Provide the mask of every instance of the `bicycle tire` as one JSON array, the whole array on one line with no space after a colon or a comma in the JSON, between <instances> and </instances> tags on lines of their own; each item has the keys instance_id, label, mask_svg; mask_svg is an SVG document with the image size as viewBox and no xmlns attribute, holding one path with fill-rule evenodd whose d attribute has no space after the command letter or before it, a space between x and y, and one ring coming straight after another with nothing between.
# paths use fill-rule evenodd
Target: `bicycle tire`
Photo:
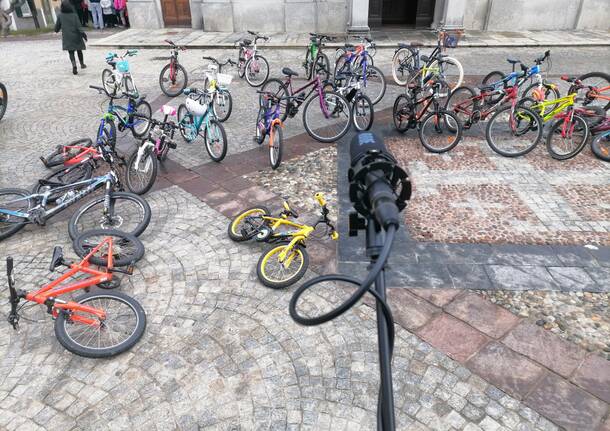
<instances>
[{"instance_id":1,"label":"bicycle tire","mask_svg":"<svg viewBox=\"0 0 610 431\"><path fill-rule=\"evenodd\" d=\"M412 115L410 111L412 110L408 107L411 105L410 97L406 94L400 94L395 100L393 107L393 122L396 130L402 133L406 132L410 127L410 118ZM404 121L406 115L410 116Z\"/></svg>"},{"instance_id":2,"label":"bicycle tire","mask_svg":"<svg viewBox=\"0 0 610 431\"><path fill-rule=\"evenodd\" d=\"M421 119L418 129L418 133L420 141L427 150L434 153L443 153L449 151L459 144L462 138L462 123L454 113L446 110L440 110L437 112L431 112ZM428 122L436 117L436 121L433 127L437 134L442 134L439 125L441 122L445 122L445 126L450 133L455 134L453 141L447 141L449 145L441 146L436 146L431 144L429 139L425 134L425 132ZM449 124L453 124L457 126L456 128L450 129ZM446 121L448 117L452 117L452 122L450 123Z\"/></svg>"},{"instance_id":3,"label":"bicycle tire","mask_svg":"<svg viewBox=\"0 0 610 431\"><path fill-rule=\"evenodd\" d=\"M478 103L473 99L476 95L475 91L472 87L463 85L451 91L445 105L445 109L455 114L462 124L463 128L466 123L470 121L472 115L478 110ZM462 111L470 108L471 114ZM448 126L452 131L452 125L449 121ZM459 104L459 108L455 107ZM469 101L469 104L464 102Z\"/></svg>"},{"instance_id":4,"label":"bicycle tire","mask_svg":"<svg viewBox=\"0 0 610 431\"><path fill-rule=\"evenodd\" d=\"M73 251L82 259L99 245L103 238L109 237L113 237L113 267L123 267L132 265L141 260L146 252L143 244L137 237L118 230L104 229L93 229L84 232L77 237L73 242ZM89 262L98 266L107 267L108 261L107 254L104 258L97 253L89 258Z\"/></svg>"},{"instance_id":5,"label":"bicycle tire","mask_svg":"<svg viewBox=\"0 0 610 431\"><path fill-rule=\"evenodd\" d=\"M597 136L592 140L591 145L591 149L594 155L600 159L606 162L610 162L610 132L606 132Z\"/></svg>"},{"instance_id":6,"label":"bicycle tire","mask_svg":"<svg viewBox=\"0 0 610 431\"><path fill-rule=\"evenodd\" d=\"M316 76L314 75L320 76L320 80L323 82L329 79L330 75L330 63L327 55L323 53L318 52L316 59L311 66L312 70L310 74L311 77Z\"/></svg>"},{"instance_id":7,"label":"bicycle tire","mask_svg":"<svg viewBox=\"0 0 610 431\"><path fill-rule=\"evenodd\" d=\"M491 84L502 80L506 75L502 72L497 70L489 73L484 77L481 84L486 86ZM505 95L500 94L493 96L488 96L484 98L485 103L490 104L488 105L493 105L499 102ZM506 84L504 82L503 87L506 87Z\"/></svg>"},{"instance_id":8,"label":"bicycle tire","mask_svg":"<svg viewBox=\"0 0 610 431\"><path fill-rule=\"evenodd\" d=\"M275 280L270 278L267 269L267 263L272 259L274 254L280 253L282 248L288 247L288 244L281 244L279 245L275 245L265 251L261 256L257 264L257 275L262 284L273 289L280 289L288 287L302 278L307 270L309 263L309 257L305 248L300 245L295 245L294 248L297 253L301 255L301 263L296 272L291 276L282 280Z\"/></svg>"},{"instance_id":9,"label":"bicycle tire","mask_svg":"<svg viewBox=\"0 0 610 431\"><path fill-rule=\"evenodd\" d=\"M101 130L102 125L101 121L98 128L98 132L97 136L96 141L98 145L107 145L114 150L116 146L117 135L116 130L116 126L113 120L107 119L104 122L104 126Z\"/></svg>"},{"instance_id":10,"label":"bicycle tire","mask_svg":"<svg viewBox=\"0 0 610 431\"><path fill-rule=\"evenodd\" d=\"M12 216L7 216L0 214L0 240L5 239L15 234L29 223L29 220L25 219L21 222L18 221L14 222L10 221ZM7 201L12 201L16 199L27 198L32 194L30 192L24 189L12 188L6 188L4 189L0 189L0 208L15 210L28 210L32 208L34 203L33 199L24 200L24 203L27 202L27 208L22 208L21 204L18 208L9 207L11 208L6 208L1 199L2 195L14 195ZM3 228L5 224L7 228Z\"/></svg>"},{"instance_id":11,"label":"bicycle tire","mask_svg":"<svg viewBox=\"0 0 610 431\"><path fill-rule=\"evenodd\" d=\"M253 87L258 87L264 84L267 80L269 76L269 64L265 57L261 55L256 54L256 55L252 57L246 62L245 69L245 78L249 85ZM254 60L261 62L265 65L265 69L264 78L259 81L253 81L250 77L248 71L251 65Z\"/></svg>"},{"instance_id":12,"label":"bicycle tire","mask_svg":"<svg viewBox=\"0 0 610 431\"><path fill-rule=\"evenodd\" d=\"M135 223L135 227L128 229L123 226L123 217L119 216L117 220L106 226L103 224L108 221L103 219L100 223L100 218L96 216L95 226L90 226L86 228L79 227L81 220L86 213L97 205L103 205L107 196L100 196L82 205L71 217L68 224L68 231L71 239L73 240L81 234L85 230L94 228L111 229L119 229L135 236L141 235L147 228L151 218L151 210L149 204L142 198L135 194L127 192L110 192L110 196L111 204L116 205L117 200L135 202L141 212L138 217L140 220Z\"/></svg>"},{"instance_id":13,"label":"bicycle tire","mask_svg":"<svg viewBox=\"0 0 610 431\"><path fill-rule=\"evenodd\" d=\"M205 146L206 150L213 161L218 162L222 161L226 155L227 151L227 139L226 132L223 126L220 122L215 119L210 119L210 127L204 127L204 138ZM210 140L208 134L208 132L211 127L216 127L220 131L221 149L219 153L213 151L210 145Z\"/></svg>"},{"instance_id":14,"label":"bicycle tire","mask_svg":"<svg viewBox=\"0 0 610 431\"><path fill-rule=\"evenodd\" d=\"M272 126L273 128L273 143L270 137L269 148L269 158L270 164L273 170L277 169L280 166L282 157L283 137L281 124L276 124Z\"/></svg>"},{"instance_id":15,"label":"bicycle tire","mask_svg":"<svg viewBox=\"0 0 610 431\"><path fill-rule=\"evenodd\" d=\"M102 86L105 91L107 96L112 97L116 97L118 89L116 83L116 78L114 75L112 70L107 68L102 71Z\"/></svg>"},{"instance_id":16,"label":"bicycle tire","mask_svg":"<svg viewBox=\"0 0 610 431\"><path fill-rule=\"evenodd\" d=\"M579 143L570 151L561 154L557 149L558 147L554 145L555 143L553 138L557 136L556 130L564 124L564 119L559 119L555 121L549 130L546 141L547 150L551 156L553 158L557 160L568 160L580 153L586 144L589 132L588 126L585 120L578 115L574 114L572 117L573 122L580 124L580 129L584 129L584 135L580 143Z\"/></svg>"},{"instance_id":17,"label":"bicycle tire","mask_svg":"<svg viewBox=\"0 0 610 431\"><path fill-rule=\"evenodd\" d=\"M601 82L605 82L601 85L604 87L610 86L610 74L602 72L591 72L580 76L577 78L580 82L592 78L597 78ZM602 105L604 110L610 110L610 100L608 103L604 105ZM592 102L590 100L588 103L584 103L583 105L586 106ZM610 91L608 91L608 96L610 96Z\"/></svg>"},{"instance_id":18,"label":"bicycle tire","mask_svg":"<svg viewBox=\"0 0 610 431\"><path fill-rule=\"evenodd\" d=\"M448 64L453 64L458 70L458 77L457 81L453 84L448 84L450 90L461 86L463 82L464 72L462 64L456 59L452 57L442 57L440 63L443 64L443 63ZM429 67L436 67L433 65L439 61L435 60L430 63ZM446 82L448 81L443 69L443 75Z\"/></svg>"},{"instance_id":19,"label":"bicycle tire","mask_svg":"<svg viewBox=\"0 0 610 431\"><path fill-rule=\"evenodd\" d=\"M538 144L542 138L543 130L543 124L539 115L533 110L524 106L516 105L515 110L521 110L519 111L526 115L522 115L531 123L533 121L537 124L526 127L526 131L533 130L537 132L536 139L522 150L514 152L503 151L499 146L495 144L491 134L491 130L499 116L509 109L509 111L513 108L509 105L497 110L488 121L486 129L486 140L491 149L495 152L505 157L516 157L524 155L533 150ZM513 138L515 131L511 131Z\"/></svg>"},{"instance_id":20,"label":"bicycle tire","mask_svg":"<svg viewBox=\"0 0 610 431\"><path fill-rule=\"evenodd\" d=\"M271 78L266 81L261 88L261 91L265 92L269 92L281 99L288 96L289 92L287 87L284 82L279 79L275 78ZM280 117L283 123L287 119L288 115L288 108L289 104L288 100L285 99L280 101ZM264 103L262 93L259 96L259 104L262 106Z\"/></svg>"},{"instance_id":21,"label":"bicycle tire","mask_svg":"<svg viewBox=\"0 0 610 431\"><path fill-rule=\"evenodd\" d=\"M311 78L311 65L313 61L311 50L308 45L306 52L305 61L303 65L305 70L305 78L308 80L312 79Z\"/></svg>"},{"instance_id":22,"label":"bicycle tire","mask_svg":"<svg viewBox=\"0 0 610 431\"><path fill-rule=\"evenodd\" d=\"M78 156L80 153L73 154L69 154L67 159L64 150L65 148L71 146L79 146L89 148L93 143L90 138L83 138L71 142L65 145L57 145L52 153L45 157L41 156L40 158L44 165L48 168L55 167L63 164L67 161Z\"/></svg>"},{"instance_id":23,"label":"bicycle tire","mask_svg":"<svg viewBox=\"0 0 610 431\"><path fill-rule=\"evenodd\" d=\"M175 66L175 73L178 77L178 73L182 73L184 77L183 83L176 87L174 91L170 91L164 84L166 82L170 83L171 85L175 86L177 81L176 79L172 83L170 77L165 78L164 76L167 71L171 69L171 62L164 66L160 73L159 78L159 83L161 91L168 97L175 97L182 94L183 89L187 87L188 83L188 75L186 69L180 64L176 62L174 66Z\"/></svg>"},{"instance_id":24,"label":"bicycle tire","mask_svg":"<svg viewBox=\"0 0 610 431\"><path fill-rule=\"evenodd\" d=\"M340 115L346 112L348 117L344 127L342 127L339 132L329 137L323 137L315 133L314 129L307 119L307 115L312 104L315 100L317 103L316 108L321 110L319 98L319 94L309 98L305 104L303 111L303 123L306 131L312 138L320 142L330 143L339 139L347 133L352 123L351 112L351 108L345 97L335 92L326 92L322 94L327 105L327 96L331 96L336 104L331 113L334 115L338 113ZM339 102L342 106L340 112L337 111ZM322 129L329 127L327 126L322 126Z\"/></svg>"},{"instance_id":25,"label":"bicycle tire","mask_svg":"<svg viewBox=\"0 0 610 431\"><path fill-rule=\"evenodd\" d=\"M225 89L217 91L214 97L213 104L213 108L216 118L220 122L224 122L228 120L231 115L232 111L233 103L232 96L229 90L223 90ZM216 107L221 105L219 102L219 97L222 95L226 96L225 105L227 105L227 110L221 111ZM220 115L220 112L224 112L224 115Z\"/></svg>"},{"instance_id":26,"label":"bicycle tire","mask_svg":"<svg viewBox=\"0 0 610 431\"><path fill-rule=\"evenodd\" d=\"M105 348L95 348L84 346L73 339L68 333L67 329L69 326L72 330L74 324L67 319L68 314L59 312L54 324L55 334L58 341L65 349L79 356L91 358L103 358L116 356L128 350L136 344L141 338L144 333L146 326L146 314L140 303L131 297L119 291L93 291L75 298L74 301L81 304L93 301L97 299L109 301L118 301L128 306L133 312L136 318L136 324L134 329L124 341L117 345Z\"/></svg>"},{"instance_id":27,"label":"bicycle tire","mask_svg":"<svg viewBox=\"0 0 610 431\"><path fill-rule=\"evenodd\" d=\"M261 106L257 115L255 135L254 140L259 145L263 143L265 139L266 133L266 128L264 122L264 108Z\"/></svg>"},{"instance_id":28,"label":"bicycle tire","mask_svg":"<svg viewBox=\"0 0 610 431\"><path fill-rule=\"evenodd\" d=\"M244 235L243 230L238 230L239 223L252 214L260 213L262 217L263 216L269 216L270 212L267 207L263 206L258 206L250 208L243 211L232 219L228 226L228 235L231 240L235 242L242 242L253 238L257 233L256 229ZM261 218L261 225L265 223Z\"/></svg>"},{"instance_id":29,"label":"bicycle tire","mask_svg":"<svg viewBox=\"0 0 610 431\"><path fill-rule=\"evenodd\" d=\"M133 115L133 125L131 128L132 133L135 138L141 138L145 136L149 132L151 125L150 120L152 116L152 109L149 103L145 100L141 100L136 103L135 108L135 112L131 115ZM136 131L136 127L135 122L138 117L142 121L146 121L145 126L147 126L140 131Z\"/></svg>"},{"instance_id":30,"label":"bicycle tire","mask_svg":"<svg viewBox=\"0 0 610 431\"><path fill-rule=\"evenodd\" d=\"M150 177L142 186L138 187L132 173L132 167L134 172L138 171L134 165L136 161L139 149L135 150L128 159L126 168L125 179L126 184L129 191L138 195L142 195L148 192L154 186L158 172L158 161L154 151L149 150L144 154L140 160L140 164L147 165L147 160L150 160L150 166L148 167L151 171Z\"/></svg>"},{"instance_id":31,"label":"bicycle tire","mask_svg":"<svg viewBox=\"0 0 610 431\"><path fill-rule=\"evenodd\" d=\"M530 99L537 103L541 102L541 100L537 100L533 91L539 87L539 84L533 83L526 88L521 95L521 99ZM555 87L547 86L542 85L545 89L544 96L545 96L544 101L556 100L560 98L560 93ZM540 106L540 115L543 116L547 113L551 112L558 107L559 103L554 103L556 104L549 105L545 108ZM553 96L549 99L549 96Z\"/></svg>"},{"instance_id":32,"label":"bicycle tire","mask_svg":"<svg viewBox=\"0 0 610 431\"><path fill-rule=\"evenodd\" d=\"M366 71L367 77L367 85L362 87L362 92L369 97L374 105L380 102L384 96L387 88L387 84L385 78L382 71L378 67L372 66L368 66ZM371 82L371 77L376 77L380 82L380 90L376 91L372 89L375 87L369 85L369 82Z\"/></svg>"},{"instance_id":33,"label":"bicycle tire","mask_svg":"<svg viewBox=\"0 0 610 431\"><path fill-rule=\"evenodd\" d=\"M359 131L366 131L371 128L374 120L374 106L369 97L359 92L354 98L352 102L352 119L355 129ZM359 118L363 121L358 121Z\"/></svg>"},{"instance_id":34,"label":"bicycle tire","mask_svg":"<svg viewBox=\"0 0 610 431\"><path fill-rule=\"evenodd\" d=\"M92 179L93 167L90 161L86 161L63 169L63 167L52 172L48 175L44 177L44 180L51 181L65 185L73 184L77 182ZM38 181L33 189L33 193L40 193L43 186Z\"/></svg>"},{"instance_id":35,"label":"bicycle tire","mask_svg":"<svg viewBox=\"0 0 610 431\"><path fill-rule=\"evenodd\" d=\"M4 84L0 83L0 120L3 118L6 112L8 104L8 95L6 87Z\"/></svg>"},{"instance_id":36,"label":"bicycle tire","mask_svg":"<svg viewBox=\"0 0 610 431\"><path fill-rule=\"evenodd\" d=\"M194 141L197 138L198 134L193 123L193 116L188 110L185 104L180 104L177 111L177 120L180 127L179 128L180 133L185 142L190 143Z\"/></svg>"},{"instance_id":37,"label":"bicycle tire","mask_svg":"<svg viewBox=\"0 0 610 431\"><path fill-rule=\"evenodd\" d=\"M417 55L417 51L411 48L405 47L397 50L394 54L392 60L392 76L396 84L403 86L407 84L411 77L412 72L415 70L415 60ZM399 57L401 54L405 54L406 56L402 61ZM405 77L404 69L407 68L407 74Z\"/></svg>"}]
</instances>

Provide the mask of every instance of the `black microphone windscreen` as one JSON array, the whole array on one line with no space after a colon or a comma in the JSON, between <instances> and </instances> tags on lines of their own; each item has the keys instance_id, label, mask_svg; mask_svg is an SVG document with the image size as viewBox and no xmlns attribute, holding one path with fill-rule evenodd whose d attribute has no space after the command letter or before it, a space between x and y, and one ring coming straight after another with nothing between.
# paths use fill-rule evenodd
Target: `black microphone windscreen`
<instances>
[{"instance_id":1,"label":"black microphone windscreen","mask_svg":"<svg viewBox=\"0 0 610 431\"><path fill-rule=\"evenodd\" d=\"M388 154L388 152L381 137L371 132L359 132L352 140L350 144L350 150L351 166L353 167L358 160L369 151L374 150L379 151L377 152Z\"/></svg>"}]
</instances>

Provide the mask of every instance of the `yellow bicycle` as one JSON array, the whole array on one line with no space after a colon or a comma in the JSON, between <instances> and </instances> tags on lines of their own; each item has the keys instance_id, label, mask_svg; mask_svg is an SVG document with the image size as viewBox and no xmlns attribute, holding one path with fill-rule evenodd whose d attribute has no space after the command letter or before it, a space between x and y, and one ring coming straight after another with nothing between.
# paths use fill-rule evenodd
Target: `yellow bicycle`
<instances>
[{"instance_id":1,"label":"yellow bicycle","mask_svg":"<svg viewBox=\"0 0 610 431\"><path fill-rule=\"evenodd\" d=\"M277 289L288 287L298 281L305 273L309 264L309 259L305 242L319 225L325 225L327 229L326 233L334 240L338 240L338 233L328 217L329 211L324 198L321 193L316 193L315 197L321 208L321 216L314 225L300 224L290 219L298 219L298 213L291 208L287 200L283 201L283 209L278 216L272 216L267 208L263 206L259 206L247 209L236 216L228 226L228 235L233 241L240 242L252 239L257 241L275 244L262 254L257 265L257 275L261 282L266 286Z\"/></svg>"}]
</instances>

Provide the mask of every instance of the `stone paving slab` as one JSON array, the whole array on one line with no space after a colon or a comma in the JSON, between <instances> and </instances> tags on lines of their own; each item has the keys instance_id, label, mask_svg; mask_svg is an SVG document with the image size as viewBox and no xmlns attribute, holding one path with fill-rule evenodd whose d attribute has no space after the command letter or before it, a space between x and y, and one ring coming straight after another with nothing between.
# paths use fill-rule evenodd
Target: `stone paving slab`
<instances>
[{"instance_id":1,"label":"stone paving slab","mask_svg":"<svg viewBox=\"0 0 610 431\"><path fill-rule=\"evenodd\" d=\"M166 48L165 39L170 39L179 44L185 45L190 48L232 48L238 39L250 36L245 32L232 33L206 32L200 30L172 28L162 29L128 29L102 39L97 39L89 45L98 47L139 48ZM532 47L543 46L547 47L560 46L610 46L610 32L601 30L571 32L567 31L549 31L505 32L488 32L468 30L459 42L460 47L476 48L485 47ZM374 30L369 33L377 43L378 48L395 48L398 42L418 41L429 47L435 46L437 37L434 32L425 30ZM307 47L310 36L306 33L265 33L271 39L264 43L260 42L260 47L282 49ZM338 41L328 43L329 48L340 46L350 37L344 34L335 34Z\"/></svg>"}]
</instances>

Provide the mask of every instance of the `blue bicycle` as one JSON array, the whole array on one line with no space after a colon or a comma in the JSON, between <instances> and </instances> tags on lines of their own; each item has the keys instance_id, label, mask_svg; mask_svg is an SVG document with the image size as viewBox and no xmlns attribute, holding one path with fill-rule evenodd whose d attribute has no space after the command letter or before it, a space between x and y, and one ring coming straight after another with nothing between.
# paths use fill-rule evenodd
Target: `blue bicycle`
<instances>
[{"instance_id":1,"label":"blue bicycle","mask_svg":"<svg viewBox=\"0 0 610 431\"><path fill-rule=\"evenodd\" d=\"M280 97L268 91L258 91L260 98L260 106L256 122L256 132L254 140L260 145L264 142L266 136L269 135L269 158L272 169L277 169L281 162L282 153L283 135L282 128L284 127L281 118L281 103L284 99L288 104L293 97Z\"/></svg>"},{"instance_id":2,"label":"blue bicycle","mask_svg":"<svg viewBox=\"0 0 610 431\"><path fill-rule=\"evenodd\" d=\"M189 143L193 142L198 136L202 136L207 151L212 160L219 162L223 160L226 155L227 149L227 139L225 130L221 123L217 118L214 108L214 103L213 92L206 90L201 90L194 88L187 88L182 91L187 97L186 102L178 107L178 124L180 132L185 141Z\"/></svg>"}]
</instances>

